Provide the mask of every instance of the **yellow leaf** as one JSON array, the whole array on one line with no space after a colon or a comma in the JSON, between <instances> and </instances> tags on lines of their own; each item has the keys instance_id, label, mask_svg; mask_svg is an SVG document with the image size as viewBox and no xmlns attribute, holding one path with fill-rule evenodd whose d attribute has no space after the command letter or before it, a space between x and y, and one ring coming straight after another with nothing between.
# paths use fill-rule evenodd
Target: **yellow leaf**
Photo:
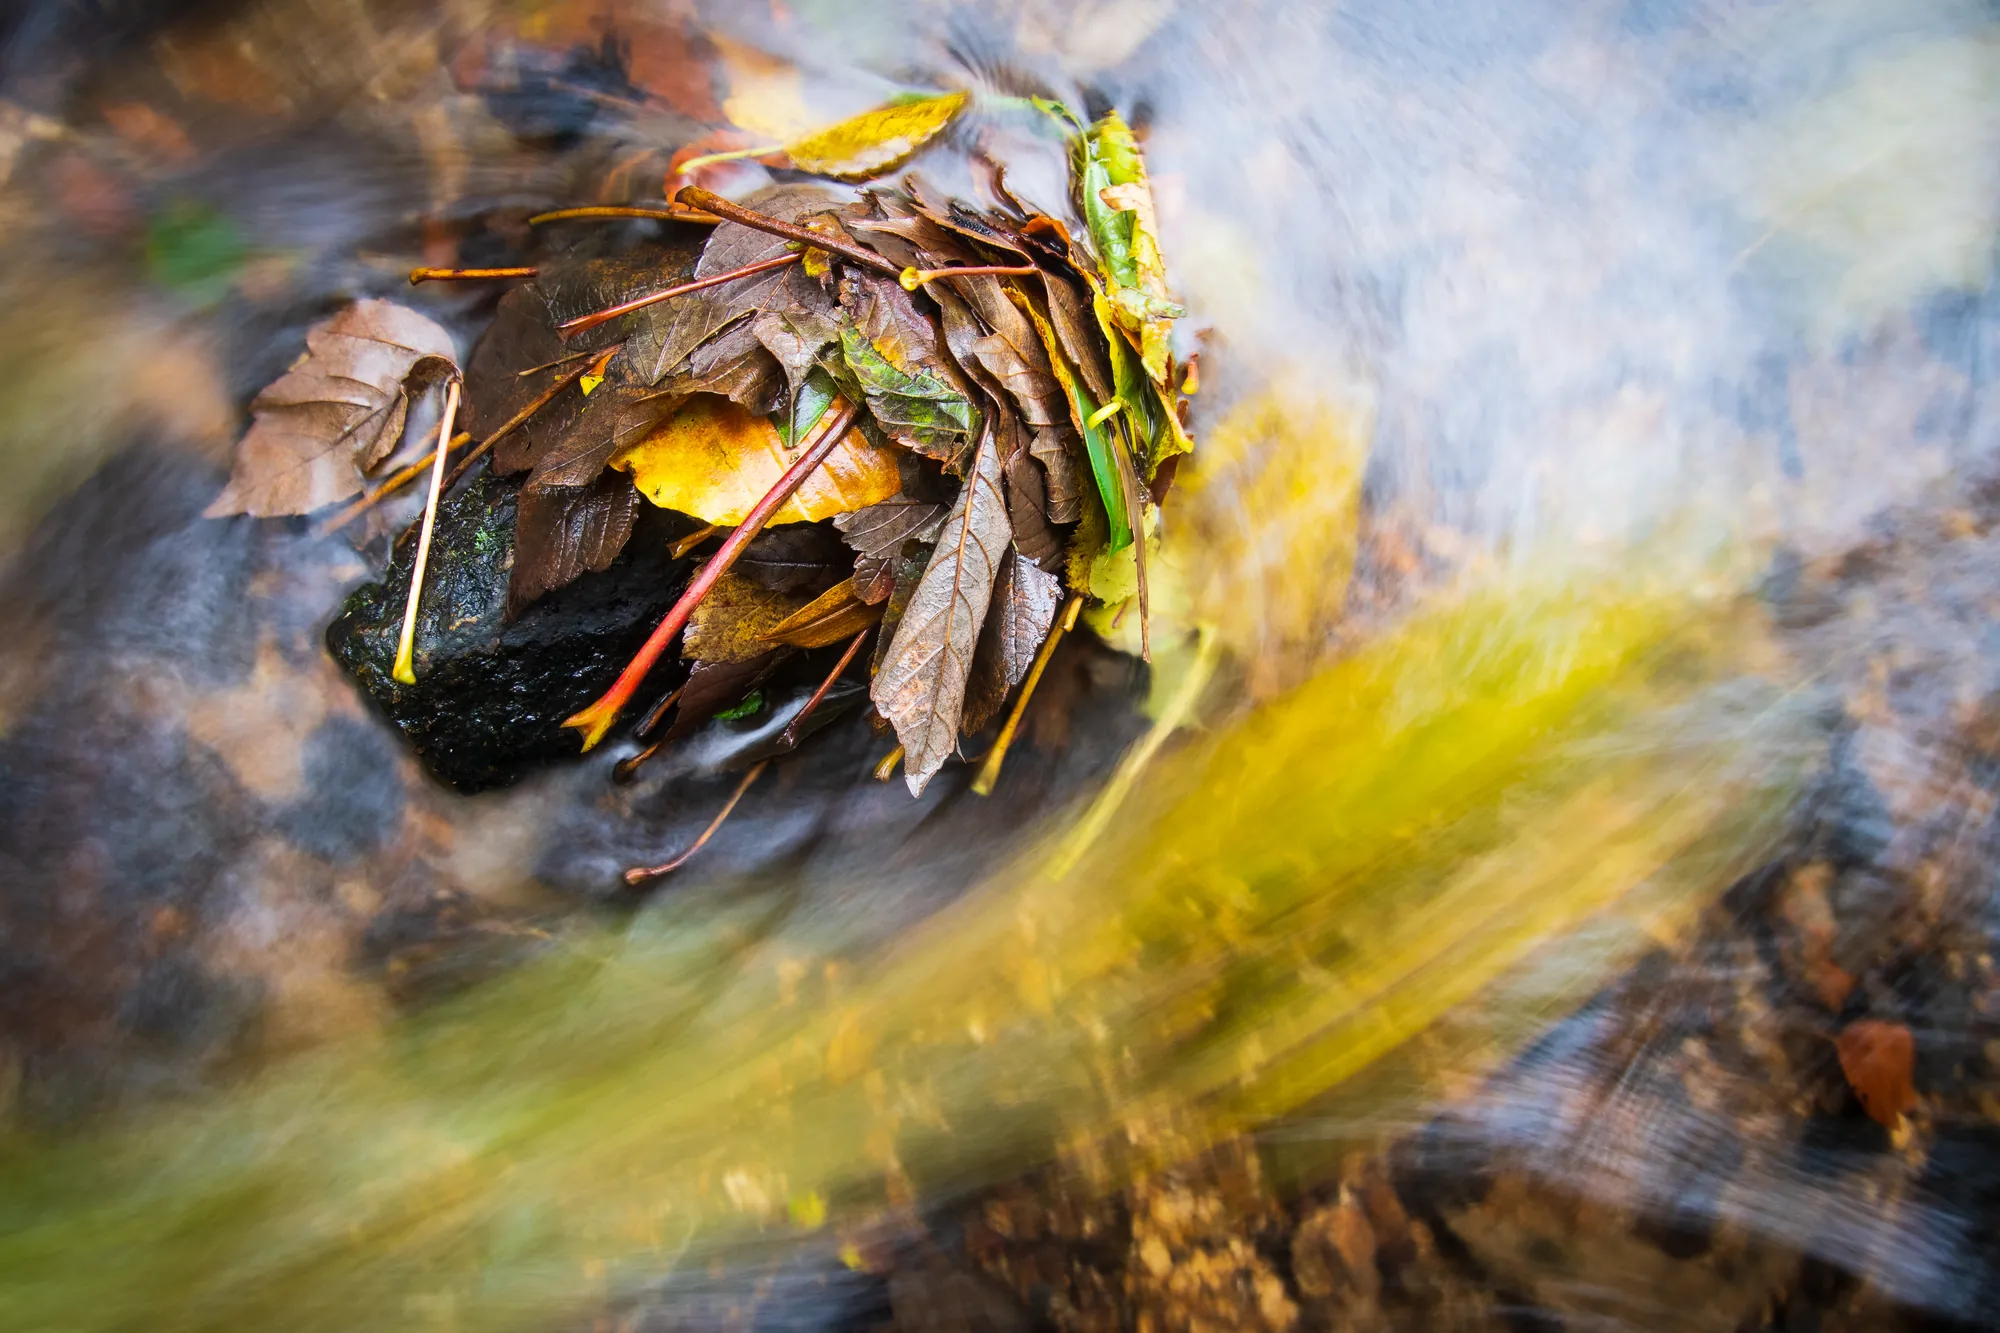
<instances>
[{"instance_id":1,"label":"yellow leaf","mask_svg":"<svg viewBox=\"0 0 2000 1333\"><path fill-rule=\"evenodd\" d=\"M733 573L724 573L690 617L683 637L683 658L711 662L746 662L771 651L773 644L764 637L800 608L798 600L766 589Z\"/></svg>"},{"instance_id":2,"label":"yellow leaf","mask_svg":"<svg viewBox=\"0 0 2000 1333\"><path fill-rule=\"evenodd\" d=\"M883 614L884 606L863 604L855 594L850 579L844 579L827 592L761 633L765 649L773 642L809 649L826 646L846 640L879 620Z\"/></svg>"},{"instance_id":3,"label":"yellow leaf","mask_svg":"<svg viewBox=\"0 0 2000 1333\"><path fill-rule=\"evenodd\" d=\"M639 491L655 504L719 526L738 525L795 461L770 422L719 396L699 395L653 432L614 455L610 466L630 473ZM893 497L902 490L897 451L871 442L859 429L851 429L827 459L770 520L771 524L813 522L844 514Z\"/></svg>"},{"instance_id":4,"label":"yellow leaf","mask_svg":"<svg viewBox=\"0 0 2000 1333\"><path fill-rule=\"evenodd\" d=\"M795 169L839 179L862 180L883 174L907 160L955 118L970 98L967 93L962 91L882 106L786 144L785 150Z\"/></svg>"}]
</instances>

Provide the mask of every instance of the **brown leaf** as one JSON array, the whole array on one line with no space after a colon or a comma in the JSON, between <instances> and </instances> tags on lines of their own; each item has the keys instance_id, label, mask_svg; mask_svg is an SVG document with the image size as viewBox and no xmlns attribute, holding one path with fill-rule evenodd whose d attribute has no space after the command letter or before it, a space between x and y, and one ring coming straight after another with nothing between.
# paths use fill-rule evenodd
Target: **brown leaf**
<instances>
[{"instance_id":1,"label":"brown leaf","mask_svg":"<svg viewBox=\"0 0 2000 1333\"><path fill-rule=\"evenodd\" d=\"M507 617L511 619L544 593L566 586L586 570L602 572L613 563L629 539L641 500L627 477L603 473L588 487L527 487L518 499L513 567L509 583Z\"/></svg>"},{"instance_id":2,"label":"brown leaf","mask_svg":"<svg viewBox=\"0 0 2000 1333\"><path fill-rule=\"evenodd\" d=\"M794 461L770 423L719 397L700 394L644 437L611 456L610 466L631 472L636 486L654 503L724 527L738 524ZM903 484L895 450L872 443L859 428L850 428L834 451L769 521L773 524L811 522L852 512L899 494Z\"/></svg>"},{"instance_id":3,"label":"brown leaf","mask_svg":"<svg viewBox=\"0 0 2000 1333\"><path fill-rule=\"evenodd\" d=\"M1046 352L1030 319L1007 297L998 277L989 276L951 280L990 332L973 343L971 351L988 374L1010 394L1028 425L1039 428L1061 425L1068 421L1068 405L1062 386L1051 371Z\"/></svg>"},{"instance_id":4,"label":"brown leaf","mask_svg":"<svg viewBox=\"0 0 2000 1333\"><path fill-rule=\"evenodd\" d=\"M619 450L657 428L683 405L685 398L675 393L663 393L637 385L605 382L591 395L580 397L579 410L569 416L559 437L545 438L543 448L534 459L528 487L591 485ZM573 387L550 405L552 409L577 392Z\"/></svg>"},{"instance_id":5,"label":"brown leaf","mask_svg":"<svg viewBox=\"0 0 2000 1333\"><path fill-rule=\"evenodd\" d=\"M746 547L731 571L771 591L796 596L815 596L851 572L852 556L835 532L821 524L804 524L765 529Z\"/></svg>"},{"instance_id":6,"label":"brown leaf","mask_svg":"<svg viewBox=\"0 0 2000 1333\"><path fill-rule=\"evenodd\" d=\"M1904 1024L1865 1019L1849 1024L1835 1042L1843 1073L1871 1118L1893 1130L1904 1112L1914 1107L1917 1100L1913 1084L1914 1040L1910 1029Z\"/></svg>"},{"instance_id":7,"label":"brown leaf","mask_svg":"<svg viewBox=\"0 0 2000 1333\"><path fill-rule=\"evenodd\" d=\"M737 702L766 678L787 657L796 651L782 646L744 660L729 662L695 661L681 692L673 722L662 738L663 743L682 738L719 711Z\"/></svg>"},{"instance_id":8,"label":"brown leaf","mask_svg":"<svg viewBox=\"0 0 2000 1333\"><path fill-rule=\"evenodd\" d=\"M669 231L667 239L635 245L614 255L562 255L540 265L532 287L544 301L554 326L589 315L618 303L687 282L695 277L708 240L696 229L682 228ZM561 345L569 352L596 351L627 339L640 325L636 311L616 320L560 336Z\"/></svg>"},{"instance_id":9,"label":"brown leaf","mask_svg":"<svg viewBox=\"0 0 2000 1333\"><path fill-rule=\"evenodd\" d=\"M769 293L762 312L755 316L752 326L755 337L777 362L784 373L790 394L796 396L802 384L818 363L821 351L839 341L838 307L817 280L796 267Z\"/></svg>"},{"instance_id":10,"label":"brown leaf","mask_svg":"<svg viewBox=\"0 0 2000 1333\"><path fill-rule=\"evenodd\" d=\"M1093 399L1101 405L1116 395L1115 381L1103 338L1090 300L1068 281L1049 275L1045 283L1050 321L1064 352L1081 373Z\"/></svg>"},{"instance_id":11,"label":"brown leaf","mask_svg":"<svg viewBox=\"0 0 2000 1333\"><path fill-rule=\"evenodd\" d=\"M880 607L867 605L855 593L850 581L842 581L762 635L765 640L806 649L822 647L847 640L880 619L883 613Z\"/></svg>"},{"instance_id":12,"label":"brown leaf","mask_svg":"<svg viewBox=\"0 0 2000 1333\"><path fill-rule=\"evenodd\" d=\"M898 556L907 540L933 541L949 512L947 505L918 500L903 492L890 499L832 520L846 542L857 554L853 584L864 601L877 602L889 594L883 586L884 571Z\"/></svg>"},{"instance_id":13,"label":"brown leaf","mask_svg":"<svg viewBox=\"0 0 2000 1333\"><path fill-rule=\"evenodd\" d=\"M685 392L718 394L742 405L758 416L768 415L777 407L786 383L778 363L758 339L751 320L746 317L700 347L690 357L688 377L671 381L674 388Z\"/></svg>"},{"instance_id":14,"label":"brown leaf","mask_svg":"<svg viewBox=\"0 0 2000 1333\"><path fill-rule=\"evenodd\" d=\"M848 369L858 381L877 425L900 445L943 463L948 471L959 471L979 424L971 387L938 345L938 329L898 283L873 272L849 272L842 281L843 306L848 318L842 329L842 355Z\"/></svg>"},{"instance_id":15,"label":"brown leaf","mask_svg":"<svg viewBox=\"0 0 2000 1333\"><path fill-rule=\"evenodd\" d=\"M1086 491L1085 466L1079 459L1079 442L1072 428L1065 424L1037 430L1027 452L1043 466L1046 485L1047 515L1050 522L1061 524L1076 522L1082 517Z\"/></svg>"},{"instance_id":16,"label":"brown leaf","mask_svg":"<svg viewBox=\"0 0 2000 1333\"><path fill-rule=\"evenodd\" d=\"M966 689L961 731L968 736L983 728L1000 710L1010 692L1023 680L1050 630L1062 600L1062 581L1016 549L1003 560Z\"/></svg>"},{"instance_id":17,"label":"brown leaf","mask_svg":"<svg viewBox=\"0 0 2000 1333\"><path fill-rule=\"evenodd\" d=\"M306 354L252 402L253 423L238 446L229 484L205 512L210 517L244 514L267 516L308 513L361 491L364 473L394 450L401 437L409 402L408 381L418 374L455 367L455 352L449 335L429 318L386 300L361 300L308 331Z\"/></svg>"},{"instance_id":18,"label":"brown leaf","mask_svg":"<svg viewBox=\"0 0 2000 1333\"><path fill-rule=\"evenodd\" d=\"M920 585L934 550L931 544L911 544L905 547L906 554L898 554L885 559L876 581L878 585L887 582L888 590L879 600L885 610L872 650L869 673L871 680L878 675L887 657L903 615ZM855 590L867 600L864 590L857 582Z\"/></svg>"},{"instance_id":19,"label":"brown leaf","mask_svg":"<svg viewBox=\"0 0 2000 1333\"><path fill-rule=\"evenodd\" d=\"M1063 541L1050 524L1046 495L1046 476L1042 465L1023 450L1005 464L1009 516L1015 549L1044 567L1054 567L1060 560L1065 549Z\"/></svg>"},{"instance_id":20,"label":"brown leaf","mask_svg":"<svg viewBox=\"0 0 2000 1333\"><path fill-rule=\"evenodd\" d=\"M924 574L901 619L871 691L878 710L893 724L904 747L904 777L913 795L918 795L956 747L967 681L1001 561L1012 539L1004 499L1000 457L992 429L983 432L961 491Z\"/></svg>"},{"instance_id":21,"label":"brown leaf","mask_svg":"<svg viewBox=\"0 0 2000 1333\"><path fill-rule=\"evenodd\" d=\"M747 661L761 656L772 649L767 634L801 608L799 600L764 588L731 572L722 575L689 619L683 636L682 657L706 662L727 663Z\"/></svg>"},{"instance_id":22,"label":"brown leaf","mask_svg":"<svg viewBox=\"0 0 2000 1333\"><path fill-rule=\"evenodd\" d=\"M466 370L464 416L466 429L477 438L485 438L528 406L577 364L555 328L545 297L532 283L514 288L503 296L490 323L475 347ZM571 388L501 440L494 448L492 467L505 475L525 471L572 425L585 399Z\"/></svg>"},{"instance_id":23,"label":"brown leaf","mask_svg":"<svg viewBox=\"0 0 2000 1333\"><path fill-rule=\"evenodd\" d=\"M680 366L701 345L737 319L755 310L788 271L782 267L644 308L638 315L622 358L639 381L653 385ZM786 253L789 243L768 233L727 221L714 229L693 272L696 277L710 277ZM759 191L743 201L746 207L789 222L837 202L834 196L815 186L789 185Z\"/></svg>"},{"instance_id":24,"label":"brown leaf","mask_svg":"<svg viewBox=\"0 0 2000 1333\"><path fill-rule=\"evenodd\" d=\"M1026 428L1010 413L996 412L996 438L1006 482L1008 511L1015 549L1045 568L1054 569L1064 550L1063 542L1050 525L1046 470L1030 453Z\"/></svg>"}]
</instances>

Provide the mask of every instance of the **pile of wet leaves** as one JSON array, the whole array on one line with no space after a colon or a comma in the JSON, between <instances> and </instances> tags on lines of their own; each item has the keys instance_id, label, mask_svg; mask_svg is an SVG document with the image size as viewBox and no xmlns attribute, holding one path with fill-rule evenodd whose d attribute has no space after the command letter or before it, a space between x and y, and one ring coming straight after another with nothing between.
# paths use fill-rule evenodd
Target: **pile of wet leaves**
<instances>
[{"instance_id":1,"label":"pile of wet leaves","mask_svg":"<svg viewBox=\"0 0 2000 1333\"><path fill-rule=\"evenodd\" d=\"M536 222L659 219L665 230L612 255L584 243L530 268L417 271L411 280L515 280L462 372L443 328L393 301L362 300L313 328L305 355L259 395L229 484L211 514L298 515L352 500L393 461L423 399L444 398L433 447L326 521L336 528L427 472L431 491L421 520L394 542L388 577L355 593L327 636L334 653L440 779L468 791L509 781L525 764L596 746L629 712L675 642L689 669L643 713L623 776L693 727L766 713L765 687L785 673L819 682L793 699L742 784L861 694L841 682L867 645L868 700L898 743L877 774L901 768L914 795L972 738L997 725L974 789L989 792L1043 664L1087 603L1131 607L1147 640L1146 544L1179 456L1193 447L1183 424L1195 371L1173 361L1171 301L1138 140L1115 111L1088 125L1057 103L1036 105L1069 139L1074 198L1067 218L1021 201L991 163L985 206L934 197L916 176L854 192L811 180L868 181L900 167L960 112L964 92L893 103L776 150L793 177L735 202L685 180L713 159L686 162L669 177L670 206L561 209Z\"/></svg>"}]
</instances>

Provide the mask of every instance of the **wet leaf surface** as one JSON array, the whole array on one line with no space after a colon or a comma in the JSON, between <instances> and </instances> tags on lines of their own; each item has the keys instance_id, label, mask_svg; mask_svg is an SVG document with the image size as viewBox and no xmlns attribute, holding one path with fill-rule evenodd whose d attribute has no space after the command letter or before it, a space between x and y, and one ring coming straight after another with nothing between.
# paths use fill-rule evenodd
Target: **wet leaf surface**
<instances>
[{"instance_id":1,"label":"wet leaf surface","mask_svg":"<svg viewBox=\"0 0 2000 1333\"><path fill-rule=\"evenodd\" d=\"M990 430L981 438L961 493L944 525L927 568L898 623L871 690L878 710L892 723L903 745L905 782L917 796L956 748L968 677L1001 562L1011 541L998 450Z\"/></svg>"},{"instance_id":2,"label":"wet leaf surface","mask_svg":"<svg viewBox=\"0 0 2000 1333\"><path fill-rule=\"evenodd\" d=\"M1023 681L1053 624L1064 595L1060 578L1046 571L1019 550L1010 551L1001 563L985 625L976 648L971 674L966 687L961 731L968 735L977 732L999 713L1009 693Z\"/></svg>"},{"instance_id":3,"label":"wet leaf surface","mask_svg":"<svg viewBox=\"0 0 2000 1333\"><path fill-rule=\"evenodd\" d=\"M640 491L655 504L725 527L739 523L793 462L770 422L722 399L706 395L696 397L667 422L611 458L611 466L631 474ZM899 494L903 486L895 452L873 443L857 428L851 428L829 458L773 517L772 524L811 522L855 511Z\"/></svg>"},{"instance_id":4,"label":"wet leaf surface","mask_svg":"<svg viewBox=\"0 0 2000 1333\"><path fill-rule=\"evenodd\" d=\"M841 351L846 366L856 379L876 422L896 443L943 462L949 471L962 461L979 423L969 389L945 363L934 326L917 308L911 294L876 273L851 274L844 285L843 303L852 321L841 328Z\"/></svg>"},{"instance_id":5,"label":"wet leaf surface","mask_svg":"<svg viewBox=\"0 0 2000 1333\"><path fill-rule=\"evenodd\" d=\"M642 501L628 480L619 474L603 473L586 487L528 487L519 497L513 564L508 589L508 615L511 619L541 595L569 584L585 571L602 572L611 566L629 540Z\"/></svg>"},{"instance_id":6,"label":"wet leaf surface","mask_svg":"<svg viewBox=\"0 0 2000 1333\"><path fill-rule=\"evenodd\" d=\"M429 318L386 300L364 300L345 309L308 331L305 357L252 401L253 424L238 446L229 484L206 511L212 517L239 514L274 516L309 513L361 491L364 474L395 450L406 423L413 376L450 373L457 358L450 336Z\"/></svg>"},{"instance_id":7,"label":"wet leaf surface","mask_svg":"<svg viewBox=\"0 0 2000 1333\"><path fill-rule=\"evenodd\" d=\"M864 601L880 601L889 594L881 587L887 569L895 562L907 541L931 542L950 511L948 506L901 493L875 505L835 518L834 525L858 556L853 583Z\"/></svg>"},{"instance_id":8,"label":"wet leaf surface","mask_svg":"<svg viewBox=\"0 0 2000 1333\"><path fill-rule=\"evenodd\" d=\"M850 580L842 580L806 606L799 609L764 633L764 639L803 649L817 648L843 642L878 621L883 613L881 607L868 604L857 595Z\"/></svg>"},{"instance_id":9,"label":"wet leaf surface","mask_svg":"<svg viewBox=\"0 0 2000 1333\"><path fill-rule=\"evenodd\" d=\"M797 596L814 596L836 582L844 580L852 570L853 556L835 531L822 523L768 528L752 541L730 571L773 592Z\"/></svg>"},{"instance_id":10,"label":"wet leaf surface","mask_svg":"<svg viewBox=\"0 0 2000 1333\"><path fill-rule=\"evenodd\" d=\"M786 144L785 151L793 166L800 171L847 180L863 180L886 173L902 164L951 123L969 102L969 94L961 91L887 104Z\"/></svg>"},{"instance_id":11,"label":"wet leaf surface","mask_svg":"<svg viewBox=\"0 0 2000 1333\"><path fill-rule=\"evenodd\" d=\"M631 374L643 383L655 384L677 369L702 344L736 320L757 311L766 296L789 272L778 268L648 307L635 314L632 332L623 359ZM696 278L714 276L787 253L789 242L730 221L714 228L693 271ZM779 186L751 195L743 203L768 215L789 221L839 202L818 186Z\"/></svg>"},{"instance_id":12,"label":"wet leaf surface","mask_svg":"<svg viewBox=\"0 0 2000 1333\"><path fill-rule=\"evenodd\" d=\"M704 662L737 663L763 657L771 651L770 632L801 608L798 598L770 590L731 572L723 575L691 617L683 635L682 656Z\"/></svg>"}]
</instances>

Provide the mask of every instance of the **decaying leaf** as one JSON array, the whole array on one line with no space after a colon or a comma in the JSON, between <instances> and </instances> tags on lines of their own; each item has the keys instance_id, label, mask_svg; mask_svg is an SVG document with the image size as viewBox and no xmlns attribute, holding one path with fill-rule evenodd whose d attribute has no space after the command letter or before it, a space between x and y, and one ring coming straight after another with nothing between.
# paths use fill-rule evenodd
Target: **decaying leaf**
<instances>
[{"instance_id":1,"label":"decaying leaf","mask_svg":"<svg viewBox=\"0 0 2000 1333\"><path fill-rule=\"evenodd\" d=\"M961 730L967 736L978 731L998 714L1009 693L1024 679L1053 624L1063 596L1061 580L1016 549L1003 558L984 627L975 652L972 671L967 684Z\"/></svg>"},{"instance_id":2,"label":"decaying leaf","mask_svg":"<svg viewBox=\"0 0 2000 1333\"><path fill-rule=\"evenodd\" d=\"M786 144L785 152L796 170L843 180L864 180L888 172L909 159L958 115L970 98L966 92L957 92L893 102Z\"/></svg>"},{"instance_id":3,"label":"decaying leaf","mask_svg":"<svg viewBox=\"0 0 2000 1333\"><path fill-rule=\"evenodd\" d=\"M784 647L770 649L755 657L731 662L695 661L681 691L673 722L662 738L666 743L678 740L715 715L742 701L794 650Z\"/></svg>"},{"instance_id":4,"label":"decaying leaf","mask_svg":"<svg viewBox=\"0 0 2000 1333\"><path fill-rule=\"evenodd\" d=\"M719 397L702 394L646 436L610 457L610 466L631 473L635 485L652 503L722 526L738 525L792 463L776 430L767 420ZM849 513L898 495L903 487L895 451L873 443L854 426L828 458L771 519L772 524L811 522Z\"/></svg>"},{"instance_id":5,"label":"decaying leaf","mask_svg":"<svg viewBox=\"0 0 2000 1333\"><path fill-rule=\"evenodd\" d=\"M410 399L409 381L429 373L445 374L455 367L456 355L450 336L429 318L389 301L370 299L348 307L308 331L306 354L252 402L253 423L237 448L230 482L205 513L212 518L236 514L271 516L309 513L361 491L364 474L392 452L402 436Z\"/></svg>"},{"instance_id":6,"label":"decaying leaf","mask_svg":"<svg viewBox=\"0 0 2000 1333\"><path fill-rule=\"evenodd\" d=\"M769 633L799 609L798 599L768 590L731 572L723 575L691 616L683 635L682 657L706 662L735 663L757 659L772 650Z\"/></svg>"},{"instance_id":7,"label":"decaying leaf","mask_svg":"<svg viewBox=\"0 0 2000 1333\"><path fill-rule=\"evenodd\" d=\"M1008 511L1015 549L1049 570L1057 567L1063 544L1052 526L1046 469L1031 453L1026 428L1011 413L995 409L995 433L1005 479Z\"/></svg>"},{"instance_id":8,"label":"decaying leaf","mask_svg":"<svg viewBox=\"0 0 2000 1333\"><path fill-rule=\"evenodd\" d=\"M609 568L629 540L640 500L627 477L606 473L584 487L531 487L523 490L518 503L513 567L510 575L507 615L512 618L541 595L567 585L586 570L601 572Z\"/></svg>"},{"instance_id":9,"label":"decaying leaf","mask_svg":"<svg viewBox=\"0 0 2000 1333\"><path fill-rule=\"evenodd\" d=\"M758 339L752 322L744 318L691 353L687 374L670 382L690 393L718 394L740 404L756 415L767 416L777 408L785 393L785 377L779 365Z\"/></svg>"},{"instance_id":10,"label":"decaying leaf","mask_svg":"<svg viewBox=\"0 0 2000 1333\"><path fill-rule=\"evenodd\" d=\"M1070 403L1072 427L1081 435L1097 495L1106 519L1104 545L1111 550L1121 549L1132 541L1131 519L1127 508L1125 491L1113 451L1118 443L1107 431L1103 422L1092 425L1101 402L1084 384L1077 369L1071 365L1049 320L1022 293L1014 292L1018 304L1035 325L1047 351L1051 369L1066 390Z\"/></svg>"},{"instance_id":11,"label":"decaying leaf","mask_svg":"<svg viewBox=\"0 0 2000 1333\"><path fill-rule=\"evenodd\" d=\"M801 608L763 634L764 640L807 649L826 646L849 639L881 618L882 607L866 604L855 592L851 581L843 580L806 606Z\"/></svg>"},{"instance_id":12,"label":"decaying leaf","mask_svg":"<svg viewBox=\"0 0 2000 1333\"><path fill-rule=\"evenodd\" d=\"M929 563L900 620L874 682L872 696L880 712L892 723L904 748L904 778L914 796L920 793L956 747L967 681L1001 561L1011 540L997 445L990 430L982 436L958 498L942 530Z\"/></svg>"},{"instance_id":13,"label":"decaying leaf","mask_svg":"<svg viewBox=\"0 0 2000 1333\"><path fill-rule=\"evenodd\" d=\"M781 267L645 308L634 316L633 330L621 359L636 379L654 385L681 366L702 343L759 308L764 298L788 273ZM711 277L785 254L791 245L783 239L730 221L715 227L694 270L695 277ZM788 222L838 203L826 190L807 185L790 185L760 191L744 201L747 207Z\"/></svg>"},{"instance_id":14,"label":"decaying leaf","mask_svg":"<svg viewBox=\"0 0 2000 1333\"><path fill-rule=\"evenodd\" d=\"M1113 110L1076 140L1076 176L1080 203L1096 250L1101 273L1119 325L1137 342L1146 371L1154 383L1166 383L1172 321L1185 312L1169 298L1148 176L1131 127Z\"/></svg>"},{"instance_id":15,"label":"decaying leaf","mask_svg":"<svg viewBox=\"0 0 2000 1333\"><path fill-rule=\"evenodd\" d=\"M579 404L574 412L560 414L561 433L552 437L545 431L532 458L528 487L589 485L605 469L614 453L645 435L682 406L683 395L656 391L637 384L604 384L585 399L572 388L549 406L558 410L569 396ZM496 457L495 469L505 471L501 460Z\"/></svg>"},{"instance_id":16,"label":"decaying leaf","mask_svg":"<svg viewBox=\"0 0 2000 1333\"><path fill-rule=\"evenodd\" d=\"M852 568L853 557L836 532L821 524L799 524L765 529L747 547L732 568L733 573L771 591L794 596L815 596L836 582L844 582Z\"/></svg>"},{"instance_id":17,"label":"decaying leaf","mask_svg":"<svg viewBox=\"0 0 2000 1333\"><path fill-rule=\"evenodd\" d=\"M1913 1083L1914 1061L1914 1038L1909 1028L1901 1023L1865 1019L1848 1024L1835 1042L1842 1071L1870 1117L1893 1131L1906 1111L1915 1107L1917 1099Z\"/></svg>"},{"instance_id":18,"label":"decaying leaf","mask_svg":"<svg viewBox=\"0 0 2000 1333\"><path fill-rule=\"evenodd\" d=\"M853 583L859 596L866 602L879 602L888 596L885 576L907 541L928 542L934 540L950 510L945 504L919 500L906 494L899 494L880 503L834 519L834 525L857 555Z\"/></svg>"},{"instance_id":19,"label":"decaying leaf","mask_svg":"<svg viewBox=\"0 0 2000 1333\"><path fill-rule=\"evenodd\" d=\"M898 444L943 462L949 470L956 472L978 428L978 414L969 390L939 352L935 328L916 307L910 293L878 274L851 274L844 283L843 304L853 320L841 328L841 349L845 366L855 378L878 425Z\"/></svg>"}]
</instances>

